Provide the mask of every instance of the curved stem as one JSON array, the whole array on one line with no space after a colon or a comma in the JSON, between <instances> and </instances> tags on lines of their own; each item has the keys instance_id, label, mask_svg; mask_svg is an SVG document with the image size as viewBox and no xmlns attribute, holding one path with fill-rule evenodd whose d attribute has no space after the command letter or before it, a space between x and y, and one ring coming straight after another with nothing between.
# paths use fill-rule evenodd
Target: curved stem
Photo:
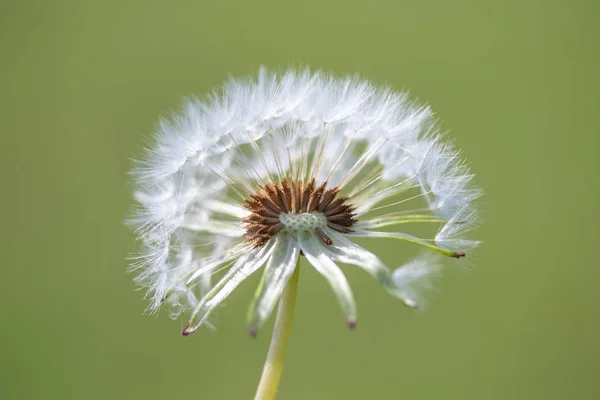
<instances>
[{"instance_id":1,"label":"curved stem","mask_svg":"<svg viewBox=\"0 0 600 400\"><path fill-rule=\"evenodd\" d=\"M289 280L280 300L275 324L269 350L257 391L254 400L274 400L279 384L285 358L285 354L290 335L294 312L296 295L299 277L299 265L298 264Z\"/></svg>"}]
</instances>

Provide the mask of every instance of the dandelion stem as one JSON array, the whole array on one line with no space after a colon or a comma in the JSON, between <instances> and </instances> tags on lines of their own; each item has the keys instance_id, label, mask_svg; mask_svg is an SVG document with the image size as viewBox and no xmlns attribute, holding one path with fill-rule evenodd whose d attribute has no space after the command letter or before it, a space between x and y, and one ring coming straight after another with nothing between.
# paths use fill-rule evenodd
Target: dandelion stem
<instances>
[{"instance_id":1,"label":"dandelion stem","mask_svg":"<svg viewBox=\"0 0 600 400\"><path fill-rule=\"evenodd\" d=\"M284 363L287 346L289 340L295 307L296 294L299 277L299 265L297 265L281 297L280 301L270 346L257 391L254 400L271 400L275 399Z\"/></svg>"}]
</instances>

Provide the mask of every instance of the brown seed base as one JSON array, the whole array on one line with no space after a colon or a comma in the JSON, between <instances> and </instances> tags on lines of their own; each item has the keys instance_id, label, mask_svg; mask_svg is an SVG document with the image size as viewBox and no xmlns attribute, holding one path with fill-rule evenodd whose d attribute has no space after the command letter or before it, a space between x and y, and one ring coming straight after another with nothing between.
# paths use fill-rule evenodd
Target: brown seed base
<instances>
[{"instance_id":1,"label":"brown seed base","mask_svg":"<svg viewBox=\"0 0 600 400\"><path fill-rule=\"evenodd\" d=\"M346 202L349 197L337 197L340 189L336 187L325 191L326 182L317 187L313 178L306 184L298 182L283 180L280 185L274 184L267 184L262 187L257 194L250 195L250 198L245 200L245 207L253 213L242 221L245 225L246 231L245 235L248 242L254 243L256 247L260 247L284 228L279 217L281 213L294 213L299 214L304 213L321 212L325 217L329 228L342 233L352 233L351 227L358 221L354 218L354 207ZM321 228L315 228L315 234L326 246L334 243Z\"/></svg>"}]
</instances>

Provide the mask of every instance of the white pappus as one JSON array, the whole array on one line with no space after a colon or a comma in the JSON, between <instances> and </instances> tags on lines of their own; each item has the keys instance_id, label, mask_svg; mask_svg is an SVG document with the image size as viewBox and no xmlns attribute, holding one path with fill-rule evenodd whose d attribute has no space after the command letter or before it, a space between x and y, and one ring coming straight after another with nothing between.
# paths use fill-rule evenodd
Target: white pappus
<instances>
[{"instance_id":1,"label":"white pappus","mask_svg":"<svg viewBox=\"0 0 600 400\"><path fill-rule=\"evenodd\" d=\"M439 261L430 255L460 258L480 243L469 237L478 220L475 202L482 192L472 185L472 175L458 152L443 138L429 108L410 100L406 94L376 87L357 77L336 77L306 69L277 74L261 69L257 78L228 81L220 91L202 100L188 99L180 112L161 122L153 140L134 169L136 210L131 219L142 249L133 262L137 282L148 291L151 312L166 304L174 316L186 311L190 319L182 334L190 334L207 322L212 311L247 277L262 268L262 279L249 308L250 333L255 334L270 315L300 258L305 258L331 285L350 327L356 325L357 311L352 292L339 264L357 265L381 282L386 290L410 307L418 307L420 282L438 271ZM392 271L377 256L352 241L354 237L398 239L423 247L430 253ZM434 238L425 238L406 232L413 225L439 226Z\"/></svg>"}]
</instances>

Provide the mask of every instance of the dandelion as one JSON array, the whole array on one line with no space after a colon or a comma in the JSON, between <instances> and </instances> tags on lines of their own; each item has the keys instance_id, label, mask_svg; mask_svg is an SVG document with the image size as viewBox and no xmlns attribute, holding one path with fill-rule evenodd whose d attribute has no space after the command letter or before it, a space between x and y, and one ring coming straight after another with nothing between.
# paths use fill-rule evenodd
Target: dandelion
<instances>
[{"instance_id":1,"label":"dandelion","mask_svg":"<svg viewBox=\"0 0 600 400\"><path fill-rule=\"evenodd\" d=\"M352 291L338 264L355 265L372 275L388 292L412 309L420 305L420 290L439 269L439 260L431 255L460 259L479 243L469 237L478 220L474 202L482 193L471 185L472 175L458 152L444 140L429 108L410 100L406 94L378 88L356 77L338 78L310 70L291 71L279 76L262 69L256 79L228 81L219 92L203 100L189 99L180 113L161 121L155 140L135 169L137 210L132 220L143 249L132 265L139 272L136 281L148 290L151 312L167 305L173 316L186 313L188 321L182 334L189 335L208 323L212 312L250 275L262 268L262 277L248 311L250 335L256 335L276 306L280 303L272 344L257 398L273 398L277 386L290 327L301 257L326 279L338 300L348 326L356 327L357 309ZM395 239L423 247L428 253L392 271L377 256L355 243L354 238ZM438 230L433 238L407 233L417 225L437 226Z\"/></svg>"}]
</instances>

